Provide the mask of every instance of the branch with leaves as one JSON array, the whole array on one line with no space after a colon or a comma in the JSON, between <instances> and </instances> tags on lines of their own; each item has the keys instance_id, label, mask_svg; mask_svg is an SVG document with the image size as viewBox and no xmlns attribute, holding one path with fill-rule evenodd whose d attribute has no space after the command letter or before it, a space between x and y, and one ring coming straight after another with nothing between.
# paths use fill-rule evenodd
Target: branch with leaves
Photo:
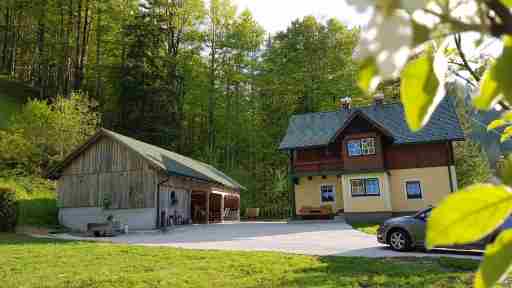
<instances>
[{"instance_id":1,"label":"branch with leaves","mask_svg":"<svg viewBox=\"0 0 512 288\"><path fill-rule=\"evenodd\" d=\"M400 95L409 127L414 131L419 131L428 123L433 112L446 94L445 85L451 74L473 85L478 82L479 90L473 99L473 106L481 110L493 109L498 104L507 111L512 101L512 26L512 0L378 0L374 1L348 0L359 12L373 7L373 15L363 32L355 58L362 63L358 85L369 94L373 94L381 81L398 77L401 79ZM503 185L479 184L468 187L447 197L433 213L428 223L427 246L431 247L471 243L483 238L502 224L512 213L512 158L508 158L500 174ZM474 281L476 287L491 287L504 278L512 265L512 232L503 232L493 244L487 247L484 259ZM481 40L492 36L502 42L503 48L499 56L487 66L482 76L472 66L464 50L465 32L479 32ZM489 126L491 130L505 127L501 141L508 141L512 136L512 112L507 112ZM450 61L447 55L456 49L458 61ZM450 65L456 66L450 70Z\"/></svg>"}]
</instances>

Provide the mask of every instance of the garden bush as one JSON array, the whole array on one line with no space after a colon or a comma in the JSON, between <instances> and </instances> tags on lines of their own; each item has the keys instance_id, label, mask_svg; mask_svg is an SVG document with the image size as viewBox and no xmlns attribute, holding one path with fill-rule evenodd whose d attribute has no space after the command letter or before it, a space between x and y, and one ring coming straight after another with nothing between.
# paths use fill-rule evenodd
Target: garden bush
<instances>
[{"instance_id":1,"label":"garden bush","mask_svg":"<svg viewBox=\"0 0 512 288\"><path fill-rule=\"evenodd\" d=\"M17 216L16 205L16 194L15 189L5 186L0 186L0 232L10 232L14 230L16 225Z\"/></svg>"}]
</instances>

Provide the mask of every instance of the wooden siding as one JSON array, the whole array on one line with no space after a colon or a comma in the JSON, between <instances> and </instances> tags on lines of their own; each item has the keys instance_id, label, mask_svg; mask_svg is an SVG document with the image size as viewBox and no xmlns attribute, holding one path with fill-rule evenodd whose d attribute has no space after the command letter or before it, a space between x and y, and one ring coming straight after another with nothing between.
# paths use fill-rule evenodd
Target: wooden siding
<instances>
[{"instance_id":1,"label":"wooden siding","mask_svg":"<svg viewBox=\"0 0 512 288\"><path fill-rule=\"evenodd\" d=\"M110 198L112 203L111 209L125 209L154 208L158 177L156 171L152 169L147 161L121 144L103 136L101 139L78 156L69 166L65 168L61 177L58 181L59 206L64 208L95 207L102 207L104 198Z\"/></svg>"},{"instance_id":2,"label":"wooden siding","mask_svg":"<svg viewBox=\"0 0 512 288\"><path fill-rule=\"evenodd\" d=\"M451 143L432 143L428 144L391 145L385 148L385 160L387 169L406 169L445 166L453 165L453 158L451 146Z\"/></svg>"},{"instance_id":3,"label":"wooden siding","mask_svg":"<svg viewBox=\"0 0 512 288\"><path fill-rule=\"evenodd\" d=\"M341 156L335 157L322 157L322 151L326 148L316 148L309 154L317 156L306 158L300 155L307 152L309 150L303 150L297 151L297 160L293 162L294 171L297 172L348 171L360 171L376 169L405 169L446 166L454 165L454 159L452 146L450 142L442 143L431 143L415 144L393 145L382 141L386 138L373 132L367 133L359 133L346 136L338 147L342 151ZM350 139L354 139L368 137L376 136L376 155L349 157L347 151L346 142Z\"/></svg>"},{"instance_id":4,"label":"wooden siding","mask_svg":"<svg viewBox=\"0 0 512 288\"><path fill-rule=\"evenodd\" d=\"M384 161L382 145L382 136L376 132L367 132L365 133L355 133L347 135L343 138L341 150L342 150L342 160L344 164L344 169L354 171L363 170L384 169ZM348 151L347 145L348 141L356 139L361 139L364 138L375 138L375 145L376 153L373 155L349 156Z\"/></svg>"},{"instance_id":5,"label":"wooden siding","mask_svg":"<svg viewBox=\"0 0 512 288\"><path fill-rule=\"evenodd\" d=\"M172 186L163 185L160 189L160 213L164 212L167 218L172 217L175 224L178 223L178 219L181 218L186 224L192 218L191 211L191 191L183 189L176 188ZM171 198L172 191L174 193L177 203L172 203ZM170 222L166 223L170 225Z\"/></svg>"}]
</instances>

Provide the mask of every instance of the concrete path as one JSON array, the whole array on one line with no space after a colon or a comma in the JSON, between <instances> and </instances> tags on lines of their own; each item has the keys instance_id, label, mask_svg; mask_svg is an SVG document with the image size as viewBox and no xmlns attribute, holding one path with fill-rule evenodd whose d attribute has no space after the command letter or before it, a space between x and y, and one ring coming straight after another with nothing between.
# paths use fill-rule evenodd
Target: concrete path
<instances>
[{"instance_id":1,"label":"concrete path","mask_svg":"<svg viewBox=\"0 0 512 288\"><path fill-rule=\"evenodd\" d=\"M160 232L132 233L111 238L96 238L100 241L110 241L117 243L151 246L164 246L193 249L204 249L250 251L275 251L299 254L325 256L393 257L437 257L441 256L452 257L480 259L480 256L448 253L441 251L427 253L417 252L398 253L377 242L375 236L360 232L345 223L322 223L290 224L278 222L250 222L244 223L182 226L164 233ZM60 238L73 239L81 239L67 235L59 235Z\"/></svg>"}]
</instances>

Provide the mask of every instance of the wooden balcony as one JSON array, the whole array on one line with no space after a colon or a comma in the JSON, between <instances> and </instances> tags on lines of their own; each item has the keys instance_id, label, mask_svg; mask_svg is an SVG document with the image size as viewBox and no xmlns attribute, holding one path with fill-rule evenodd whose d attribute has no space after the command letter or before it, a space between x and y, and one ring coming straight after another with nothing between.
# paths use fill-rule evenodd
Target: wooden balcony
<instances>
[{"instance_id":1,"label":"wooden balcony","mask_svg":"<svg viewBox=\"0 0 512 288\"><path fill-rule=\"evenodd\" d=\"M295 167L294 168L296 172L315 172L330 171L343 170L344 166L343 165L343 161L340 159L331 159L329 160L318 161L310 162L299 162L295 163Z\"/></svg>"}]
</instances>

